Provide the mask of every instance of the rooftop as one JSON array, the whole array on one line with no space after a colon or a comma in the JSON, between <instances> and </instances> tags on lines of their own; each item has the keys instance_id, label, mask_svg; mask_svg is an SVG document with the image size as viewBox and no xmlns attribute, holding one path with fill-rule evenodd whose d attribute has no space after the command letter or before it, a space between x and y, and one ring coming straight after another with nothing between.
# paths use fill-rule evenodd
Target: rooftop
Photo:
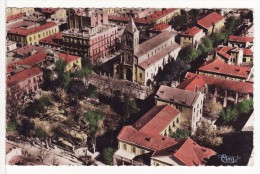
<instances>
[{"instance_id":1,"label":"rooftop","mask_svg":"<svg viewBox=\"0 0 260 174\"><path fill-rule=\"evenodd\" d=\"M133 127L140 131L140 132L151 135L159 135L172 120L181 112L174 107L170 105L162 105L160 106L156 106L151 109L143 116L137 121L134 123Z\"/></svg>"},{"instance_id":2,"label":"rooftop","mask_svg":"<svg viewBox=\"0 0 260 174\"><path fill-rule=\"evenodd\" d=\"M226 46L225 46L221 46L217 48L217 53L228 59L232 58L231 57L231 56L228 52L232 50L234 48Z\"/></svg>"},{"instance_id":3,"label":"rooftop","mask_svg":"<svg viewBox=\"0 0 260 174\"><path fill-rule=\"evenodd\" d=\"M59 41L58 43L57 40L62 40L62 33L60 32L58 33L56 33L47 37L44 38L39 41L41 43L45 43L55 45L59 45Z\"/></svg>"},{"instance_id":4,"label":"rooftop","mask_svg":"<svg viewBox=\"0 0 260 174\"><path fill-rule=\"evenodd\" d=\"M248 42L253 42L253 37L249 37L239 36L230 35L228 38L228 41L237 42L245 43Z\"/></svg>"},{"instance_id":5,"label":"rooftop","mask_svg":"<svg viewBox=\"0 0 260 174\"><path fill-rule=\"evenodd\" d=\"M48 13L52 14L56 12L58 9L59 8L41 8L41 12L44 13Z\"/></svg>"},{"instance_id":6,"label":"rooftop","mask_svg":"<svg viewBox=\"0 0 260 174\"><path fill-rule=\"evenodd\" d=\"M247 78L251 68L248 66L244 66L246 67L240 66L232 65L225 63L222 59L218 58L216 58L211 62L205 65L202 66L197 70L205 72L210 72L219 74L232 76L246 79Z\"/></svg>"},{"instance_id":7,"label":"rooftop","mask_svg":"<svg viewBox=\"0 0 260 174\"><path fill-rule=\"evenodd\" d=\"M135 56L139 57L145 54L149 51L157 47L173 37L175 37L175 33L173 32L167 31L165 31L155 36L139 45L138 45L134 54L135 54Z\"/></svg>"},{"instance_id":8,"label":"rooftop","mask_svg":"<svg viewBox=\"0 0 260 174\"><path fill-rule=\"evenodd\" d=\"M244 55L253 56L253 51L251 49L247 48L243 48L243 53Z\"/></svg>"},{"instance_id":9,"label":"rooftop","mask_svg":"<svg viewBox=\"0 0 260 174\"><path fill-rule=\"evenodd\" d=\"M25 70L15 74L13 76L9 76L7 79L7 86L10 87L14 85L18 84L18 83L23 81L34 76L36 76L40 74L41 72L42 74L42 70L36 67L29 69L27 69Z\"/></svg>"},{"instance_id":10,"label":"rooftop","mask_svg":"<svg viewBox=\"0 0 260 174\"><path fill-rule=\"evenodd\" d=\"M47 55L47 54L43 52L45 51L39 51L41 52L36 52L36 53L24 59L20 59L22 60L16 62L15 64L19 65L23 65L32 66L36 65L44 61L45 59L46 61Z\"/></svg>"},{"instance_id":11,"label":"rooftop","mask_svg":"<svg viewBox=\"0 0 260 174\"><path fill-rule=\"evenodd\" d=\"M12 16L7 16L6 21L6 22L10 22L10 21L23 18L25 15L25 13L17 13L19 14L10 15Z\"/></svg>"},{"instance_id":12,"label":"rooftop","mask_svg":"<svg viewBox=\"0 0 260 174\"><path fill-rule=\"evenodd\" d=\"M208 28L212 27L212 24L216 24L217 23L223 19L225 18L219 14L215 12L213 12L209 14L203 18L197 21L197 24L203 27L204 28L208 29Z\"/></svg>"},{"instance_id":13,"label":"rooftop","mask_svg":"<svg viewBox=\"0 0 260 174\"><path fill-rule=\"evenodd\" d=\"M201 31L203 30L195 26L190 28L189 28L185 31L181 33L181 35L190 36L194 36Z\"/></svg>"},{"instance_id":14,"label":"rooftop","mask_svg":"<svg viewBox=\"0 0 260 174\"><path fill-rule=\"evenodd\" d=\"M174 145L178 143L177 141L176 141L172 138L159 135L152 135L144 133L140 131L139 131L132 126L124 126L120 132L117 138L122 141L128 142L128 143L143 147L152 150L157 151Z\"/></svg>"},{"instance_id":15,"label":"rooftop","mask_svg":"<svg viewBox=\"0 0 260 174\"><path fill-rule=\"evenodd\" d=\"M68 63L72 61L80 59L80 57L68 54L60 53L59 52L58 57L64 59L66 63Z\"/></svg>"},{"instance_id":16,"label":"rooftop","mask_svg":"<svg viewBox=\"0 0 260 174\"><path fill-rule=\"evenodd\" d=\"M33 34L46 29L49 28L56 26L57 26L57 24L53 22L48 22L50 23L46 23L46 24L31 28L28 29L24 28L14 28L9 31L9 33L18 34L18 35L27 36L31 34Z\"/></svg>"},{"instance_id":17,"label":"rooftop","mask_svg":"<svg viewBox=\"0 0 260 174\"><path fill-rule=\"evenodd\" d=\"M196 101L199 95L199 93L191 92L192 91L177 88L169 87L170 86L161 85L156 93L156 97L157 97L163 100L169 101L175 103L177 103L188 106L193 106L193 105Z\"/></svg>"},{"instance_id":18,"label":"rooftop","mask_svg":"<svg viewBox=\"0 0 260 174\"><path fill-rule=\"evenodd\" d=\"M185 142L182 145L173 155L185 164L185 165L190 166L194 166L205 165L206 163L206 159L209 159L211 156L216 155L216 152L211 149L203 147L199 145L191 139L189 138L187 138Z\"/></svg>"},{"instance_id":19,"label":"rooftop","mask_svg":"<svg viewBox=\"0 0 260 174\"><path fill-rule=\"evenodd\" d=\"M180 45L176 43L173 43L173 44L169 46L158 52L152 56L145 60L139 63L139 65L141 68L146 69L151 66L151 65L159 60L163 57L167 55L174 50L180 47Z\"/></svg>"},{"instance_id":20,"label":"rooftop","mask_svg":"<svg viewBox=\"0 0 260 174\"><path fill-rule=\"evenodd\" d=\"M189 72L188 72L185 77L186 78L177 88L183 89L187 89L194 92L195 86L201 86L206 84L208 85L212 85L217 87L223 89L231 90L236 92L253 94L253 83L230 80L216 77L214 77L201 74L197 74ZM196 77L198 77L203 79L203 82L202 80L198 81Z\"/></svg>"},{"instance_id":21,"label":"rooftop","mask_svg":"<svg viewBox=\"0 0 260 174\"><path fill-rule=\"evenodd\" d=\"M148 30L158 31L162 31L172 26L167 24L161 23L154 25L153 27Z\"/></svg>"},{"instance_id":22,"label":"rooftop","mask_svg":"<svg viewBox=\"0 0 260 174\"><path fill-rule=\"evenodd\" d=\"M21 55L26 55L30 53L34 50L40 52L40 51L44 51L44 48L42 47L37 46L33 45L29 45L22 47L15 50L13 50L16 54Z\"/></svg>"}]
</instances>

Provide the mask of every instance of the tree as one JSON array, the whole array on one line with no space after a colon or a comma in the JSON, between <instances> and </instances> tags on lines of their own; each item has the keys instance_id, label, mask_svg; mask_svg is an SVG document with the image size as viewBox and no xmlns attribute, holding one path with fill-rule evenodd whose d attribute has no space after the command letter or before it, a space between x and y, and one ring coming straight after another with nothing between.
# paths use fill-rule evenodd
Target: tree
<instances>
[{"instance_id":1,"label":"tree","mask_svg":"<svg viewBox=\"0 0 260 174\"><path fill-rule=\"evenodd\" d=\"M24 92L26 92L17 85L16 85L10 88L10 95L6 97L6 114L7 120L14 121L16 121L18 117L19 117L21 112L24 107L25 101Z\"/></svg>"},{"instance_id":2,"label":"tree","mask_svg":"<svg viewBox=\"0 0 260 174\"><path fill-rule=\"evenodd\" d=\"M70 73L68 72L64 72L62 75L60 80L60 84L62 88L66 88L68 85L70 81Z\"/></svg>"},{"instance_id":3,"label":"tree","mask_svg":"<svg viewBox=\"0 0 260 174\"><path fill-rule=\"evenodd\" d=\"M212 33L212 35L210 37L212 41L213 45L213 47L216 47L222 43L224 43L227 39L227 34L225 33Z\"/></svg>"},{"instance_id":4,"label":"tree","mask_svg":"<svg viewBox=\"0 0 260 174\"><path fill-rule=\"evenodd\" d=\"M165 65L163 71L159 70L157 76L156 75L156 80L158 83L164 81L175 81L179 80L181 74L185 72L185 71L189 69L189 65L182 60L180 59L175 60L177 61L173 61Z\"/></svg>"},{"instance_id":5,"label":"tree","mask_svg":"<svg viewBox=\"0 0 260 174\"><path fill-rule=\"evenodd\" d=\"M249 100L245 100L243 101L238 103L238 107L237 107L240 114L244 114L249 112L253 107L253 99L247 99Z\"/></svg>"},{"instance_id":6,"label":"tree","mask_svg":"<svg viewBox=\"0 0 260 174\"><path fill-rule=\"evenodd\" d=\"M82 98L85 94L86 90L86 86L84 84L81 80L71 80L68 86L68 92L73 95L77 97L78 98Z\"/></svg>"},{"instance_id":7,"label":"tree","mask_svg":"<svg viewBox=\"0 0 260 174\"><path fill-rule=\"evenodd\" d=\"M47 138L48 136L46 132L41 128L36 128L35 131L35 136L38 137L38 138L43 140Z\"/></svg>"},{"instance_id":8,"label":"tree","mask_svg":"<svg viewBox=\"0 0 260 174\"><path fill-rule=\"evenodd\" d=\"M223 138L217 134L217 130L213 129L215 128L203 122L200 126L198 126L194 135L193 136L194 140L199 144L203 145L204 146L218 146L222 144L223 142Z\"/></svg>"},{"instance_id":9,"label":"tree","mask_svg":"<svg viewBox=\"0 0 260 174\"><path fill-rule=\"evenodd\" d=\"M223 108L221 104L222 103L212 101L208 101L207 103L206 101L205 107L205 111L209 117L213 117L211 118L217 117L220 112Z\"/></svg>"},{"instance_id":10,"label":"tree","mask_svg":"<svg viewBox=\"0 0 260 174\"><path fill-rule=\"evenodd\" d=\"M92 70L93 68L93 67L88 56L86 55L85 54L82 58L81 63L82 61L82 66L83 68L87 68Z\"/></svg>"},{"instance_id":11,"label":"tree","mask_svg":"<svg viewBox=\"0 0 260 174\"><path fill-rule=\"evenodd\" d=\"M109 165L113 165L113 159L114 149L110 147L106 147L108 148L105 148L103 152L103 156L105 163L105 164Z\"/></svg>"},{"instance_id":12,"label":"tree","mask_svg":"<svg viewBox=\"0 0 260 174\"><path fill-rule=\"evenodd\" d=\"M227 35L230 35L235 33L239 25L239 23L234 16L230 16L232 17L227 18L225 24L225 31Z\"/></svg>"},{"instance_id":13,"label":"tree","mask_svg":"<svg viewBox=\"0 0 260 174\"><path fill-rule=\"evenodd\" d=\"M65 60L59 60L55 62L55 70L59 77L61 77L65 70L66 63Z\"/></svg>"},{"instance_id":14,"label":"tree","mask_svg":"<svg viewBox=\"0 0 260 174\"><path fill-rule=\"evenodd\" d=\"M91 84L88 86L87 92L87 96L89 96L91 98L97 98L97 87Z\"/></svg>"},{"instance_id":15,"label":"tree","mask_svg":"<svg viewBox=\"0 0 260 174\"><path fill-rule=\"evenodd\" d=\"M124 94L124 98L123 111L123 120L124 122L128 119L131 114L136 113L139 111L139 110L134 100L130 99L130 97L126 94Z\"/></svg>"},{"instance_id":16,"label":"tree","mask_svg":"<svg viewBox=\"0 0 260 174\"><path fill-rule=\"evenodd\" d=\"M211 51L213 47L213 44L210 38L209 37L206 37L202 38L202 43L199 45L198 50L202 51L200 52L203 53L207 53Z\"/></svg>"},{"instance_id":17,"label":"tree","mask_svg":"<svg viewBox=\"0 0 260 174\"><path fill-rule=\"evenodd\" d=\"M16 122L14 121L8 121L6 125L6 132L9 133L7 132L12 132L17 130L17 126L18 126Z\"/></svg>"},{"instance_id":18,"label":"tree","mask_svg":"<svg viewBox=\"0 0 260 174\"><path fill-rule=\"evenodd\" d=\"M39 113L45 113L47 110L49 105L50 107L51 103L50 99L46 96L42 96L40 99L36 99L32 102L28 103L30 104L25 108L25 114L28 116L34 116Z\"/></svg>"},{"instance_id":19,"label":"tree","mask_svg":"<svg viewBox=\"0 0 260 174\"><path fill-rule=\"evenodd\" d=\"M47 89L48 89L52 88L53 80L53 71L49 69L44 69L43 72L43 87Z\"/></svg>"},{"instance_id":20,"label":"tree","mask_svg":"<svg viewBox=\"0 0 260 174\"><path fill-rule=\"evenodd\" d=\"M22 135L27 136L31 135L31 134L33 131L35 127L34 123L30 121L29 120L24 118L25 119L22 119L21 123L18 128L18 132Z\"/></svg>"},{"instance_id":21,"label":"tree","mask_svg":"<svg viewBox=\"0 0 260 174\"><path fill-rule=\"evenodd\" d=\"M81 79L84 83L85 85L86 83L86 77L87 77L91 74L92 70L87 67L83 67L82 69L77 71L73 74L74 76L75 77Z\"/></svg>"},{"instance_id":22,"label":"tree","mask_svg":"<svg viewBox=\"0 0 260 174\"><path fill-rule=\"evenodd\" d=\"M228 122L231 121L236 120L239 115L239 113L236 107L233 107L229 106L225 108L220 112L220 115L224 121L224 122Z\"/></svg>"},{"instance_id":23,"label":"tree","mask_svg":"<svg viewBox=\"0 0 260 174\"><path fill-rule=\"evenodd\" d=\"M84 116L85 116L85 118L88 123L88 132L89 136L92 140L92 144L94 152L95 154L96 144L96 140L97 132L99 128L99 124L101 120L102 120L104 116L103 112L102 112L98 110L93 110L95 111L90 111L86 112Z\"/></svg>"},{"instance_id":24,"label":"tree","mask_svg":"<svg viewBox=\"0 0 260 174\"><path fill-rule=\"evenodd\" d=\"M111 105L114 111L118 113L120 113L120 109L121 107L120 106L122 105L121 96L122 95L121 92L122 91L116 90L112 93L114 93L112 99Z\"/></svg>"},{"instance_id":25,"label":"tree","mask_svg":"<svg viewBox=\"0 0 260 174\"><path fill-rule=\"evenodd\" d=\"M173 21L172 22L172 28L174 28L176 30L180 29L182 25L183 26L185 24L187 24L187 15L185 14L182 15L174 17Z\"/></svg>"},{"instance_id":26,"label":"tree","mask_svg":"<svg viewBox=\"0 0 260 174\"><path fill-rule=\"evenodd\" d=\"M173 132L171 137L173 137L176 141L177 139L177 141L181 139L185 139L189 137L190 133L189 131L180 129L178 129L174 132Z\"/></svg>"},{"instance_id":27,"label":"tree","mask_svg":"<svg viewBox=\"0 0 260 174\"><path fill-rule=\"evenodd\" d=\"M181 50L180 51L178 55L178 59L182 60L187 63L189 63L197 58L198 58L199 54L199 52L191 46L186 46L188 47L185 47Z\"/></svg>"}]
</instances>

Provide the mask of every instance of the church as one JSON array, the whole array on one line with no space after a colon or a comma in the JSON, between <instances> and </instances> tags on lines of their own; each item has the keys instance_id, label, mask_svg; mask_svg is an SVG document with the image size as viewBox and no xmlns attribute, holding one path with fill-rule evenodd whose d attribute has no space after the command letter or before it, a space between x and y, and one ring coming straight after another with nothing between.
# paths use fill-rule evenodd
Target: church
<instances>
[{"instance_id":1,"label":"church","mask_svg":"<svg viewBox=\"0 0 260 174\"><path fill-rule=\"evenodd\" d=\"M123 54L121 57L121 61L114 64L114 77L115 75L122 79L128 80L134 82L135 82L141 85L150 86L154 79L160 69L162 70L165 64L169 63L172 59L176 59L181 48L180 45L175 42L175 38L176 34L171 31L164 31L159 34L140 44L139 43L139 32L135 24L132 18L127 25L123 35L123 42L122 40L123 48Z\"/></svg>"}]
</instances>

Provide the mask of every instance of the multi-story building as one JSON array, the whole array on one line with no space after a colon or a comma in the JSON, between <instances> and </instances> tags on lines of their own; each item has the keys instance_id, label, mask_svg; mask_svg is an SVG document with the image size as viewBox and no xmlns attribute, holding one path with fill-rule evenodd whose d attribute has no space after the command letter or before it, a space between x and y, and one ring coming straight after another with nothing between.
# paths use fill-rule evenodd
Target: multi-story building
<instances>
[{"instance_id":1,"label":"multi-story building","mask_svg":"<svg viewBox=\"0 0 260 174\"><path fill-rule=\"evenodd\" d=\"M44 38L40 40L39 41L39 45L50 48L57 49L61 49L62 47L62 34L63 33L59 32Z\"/></svg>"},{"instance_id":2,"label":"multi-story building","mask_svg":"<svg viewBox=\"0 0 260 174\"><path fill-rule=\"evenodd\" d=\"M84 56L85 55L89 57L91 61L95 64L99 62L101 58L103 58L110 55L115 52L115 47L116 39L118 35L118 30L117 26L111 25L102 25L92 28L85 28L82 30L77 29L73 29L73 28L63 32L62 36L64 47L65 50L70 52L71 54Z\"/></svg>"},{"instance_id":3,"label":"multi-story building","mask_svg":"<svg viewBox=\"0 0 260 174\"><path fill-rule=\"evenodd\" d=\"M201 120L203 110L204 96L199 90L195 91L190 91L171 87L163 85L162 84L156 93L155 97L155 101L157 106L167 104L173 105L175 107L181 112L182 116L181 123L182 127L191 132L192 134L195 133L198 124Z\"/></svg>"},{"instance_id":4,"label":"multi-story building","mask_svg":"<svg viewBox=\"0 0 260 174\"><path fill-rule=\"evenodd\" d=\"M206 34L206 35L210 35L212 33L216 32L220 32L223 27L224 27L225 21L224 17L219 14L215 12L213 12L209 14L203 18L197 21L197 23L198 27L203 29Z\"/></svg>"},{"instance_id":5,"label":"multi-story building","mask_svg":"<svg viewBox=\"0 0 260 174\"><path fill-rule=\"evenodd\" d=\"M162 23L158 24L157 24L152 27L148 29L149 35L149 37L152 37L164 31L172 31L171 25L166 24Z\"/></svg>"},{"instance_id":6,"label":"multi-story building","mask_svg":"<svg viewBox=\"0 0 260 174\"><path fill-rule=\"evenodd\" d=\"M62 8L40 8L39 11L44 14L45 18L50 19L48 18L55 19L59 19L66 20L67 16L66 11L66 9Z\"/></svg>"},{"instance_id":7,"label":"multi-story building","mask_svg":"<svg viewBox=\"0 0 260 174\"><path fill-rule=\"evenodd\" d=\"M163 69L164 65L173 59L176 59L179 52L181 48L175 41L175 32L165 31L146 41L139 45L139 32L134 22L133 17L128 24L125 30L123 41L123 50L124 52L119 63L117 61L114 65L114 75L116 75L120 78L139 83L139 84L148 86L151 84L159 70L159 69Z\"/></svg>"},{"instance_id":8,"label":"multi-story building","mask_svg":"<svg viewBox=\"0 0 260 174\"><path fill-rule=\"evenodd\" d=\"M7 99L9 99L10 97L14 97L18 95L24 95L31 94L39 89L40 84L43 82L42 75L43 77L43 71L37 67L32 67L34 68L27 69L23 71L17 73L11 76L8 76L7 79L7 90L6 95L7 93ZM16 99L14 98L12 98L12 99Z\"/></svg>"},{"instance_id":9,"label":"multi-story building","mask_svg":"<svg viewBox=\"0 0 260 174\"><path fill-rule=\"evenodd\" d=\"M226 79L241 81L247 81L249 78L251 73L250 69L252 68L249 66L241 66L231 65L226 63L222 60L219 58L217 58L210 62L208 62L204 65L203 65L199 68L198 69L198 73L200 74L204 74L209 76L218 77Z\"/></svg>"},{"instance_id":10,"label":"multi-story building","mask_svg":"<svg viewBox=\"0 0 260 174\"><path fill-rule=\"evenodd\" d=\"M195 91L199 91L205 94L205 102L209 101L207 100L211 100L214 102L218 101L219 102L223 104L223 108L227 106L227 102L233 103L237 103L246 99L248 99L253 96L253 84L254 83L231 80L202 74L197 74L189 72L188 72L185 77L183 82L180 83L176 88L188 90L193 92Z\"/></svg>"},{"instance_id":11,"label":"multi-story building","mask_svg":"<svg viewBox=\"0 0 260 174\"><path fill-rule=\"evenodd\" d=\"M108 24L108 15L106 11L100 10L96 10L88 8L84 9L81 8L77 9L68 9L67 12L68 20L67 25L68 23L68 29L74 28L77 29L83 29L87 27L96 27L103 24Z\"/></svg>"},{"instance_id":12,"label":"multi-story building","mask_svg":"<svg viewBox=\"0 0 260 174\"><path fill-rule=\"evenodd\" d=\"M42 25L30 28L21 28L23 27L18 28L14 28L9 31L7 35L8 39L13 41L25 43L29 45L34 45L39 44L39 40L49 36L55 33L57 33L59 32L59 28L57 24L53 22L51 22Z\"/></svg>"},{"instance_id":13,"label":"multi-story building","mask_svg":"<svg viewBox=\"0 0 260 174\"><path fill-rule=\"evenodd\" d=\"M229 47L230 46L218 46L215 53L215 58L219 57L221 59L225 62L232 65L241 65L247 63L252 63L253 59L253 54L252 50L251 50L247 48Z\"/></svg>"},{"instance_id":14,"label":"multi-story building","mask_svg":"<svg viewBox=\"0 0 260 174\"><path fill-rule=\"evenodd\" d=\"M62 53L59 53L58 55L59 59L61 59L65 61L66 63L66 65L64 69L65 72L73 72L77 70L80 70L82 67L81 61L81 57L76 56Z\"/></svg>"},{"instance_id":15,"label":"multi-story building","mask_svg":"<svg viewBox=\"0 0 260 174\"><path fill-rule=\"evenodd\" d=\"M185 31L181 33L180 34L180 44L181 46L185 46L190 45L195 47L196 49L197 47L201 42L201 40L205 35L205 34L202 29L199 28L195 26L191 28L189 28Z\"/></svg>"},{"instance_id":16,"label":"multi-story building","mask_svg":"<svg viewBox=\"0 0 260 174\"><path fill-rule=\"evenodd\" d=\"M6 16L10 16L22 13L28 14L31 13L32 13L36 10L33 8L6 8Z\"/></svg>"},{"instance_id":17,"label":"multi-story building","mask_svg":"<svg viewBox=\"0 0 260 174\"><path fill-rule=\"evenodd\" d=\"M239 36L230 35L228 38L228 46L231 47L247 48L251 48L253 45L253 37L249 37Z\"/></svg>"},{"instance_id":18,"label":"multi-story building","mask_svg":"<svg viewBox=\"0 0 260 174\"><path fill-rule=\"evenodd\" d=\"M204 165L206 162L200 159L209 158L216 154L213 150L199 146L193 141L189 138L185 140L185 143L179 142L169 136L173 132L180 126L180 121L181 117L180 111L170 105L161 105L159 106L155 106L142 117L132 125L124 126L117 137L118 141L118 150L114 153L113 160L113 165L149 165L160 166L158 165L173 166L186 165L190 166L197 165ZM189 151L183 151L188 148L191 149L195 153L190 157L186 157L192 154L187 155ZM196 149L204 149L198 153L192 148L196 146ZM198 159L195 163L191 163L193 159ZM193 145L189 143L192 141Z\"/></svg>"}]
</instances>

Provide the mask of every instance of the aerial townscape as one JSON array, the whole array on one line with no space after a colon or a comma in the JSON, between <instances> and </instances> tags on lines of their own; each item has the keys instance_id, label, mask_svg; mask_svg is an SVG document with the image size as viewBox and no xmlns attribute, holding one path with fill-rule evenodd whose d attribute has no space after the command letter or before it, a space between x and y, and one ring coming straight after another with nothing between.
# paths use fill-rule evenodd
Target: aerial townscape
<instances>
[{"instance_id":1,"label":"aerial townscape","mask_svg":"<svg viewBox=\"0 0 260 174\"><path fill-rule=\"evenodd\" d=\"M129 8L6 8L6 161L6 165L32 165L119 166L253 166L254 152L253 140L254 126L253 88L254 78L254 28L253 13L251 9L227 9Z\"/></svg>"}]
</instances>

